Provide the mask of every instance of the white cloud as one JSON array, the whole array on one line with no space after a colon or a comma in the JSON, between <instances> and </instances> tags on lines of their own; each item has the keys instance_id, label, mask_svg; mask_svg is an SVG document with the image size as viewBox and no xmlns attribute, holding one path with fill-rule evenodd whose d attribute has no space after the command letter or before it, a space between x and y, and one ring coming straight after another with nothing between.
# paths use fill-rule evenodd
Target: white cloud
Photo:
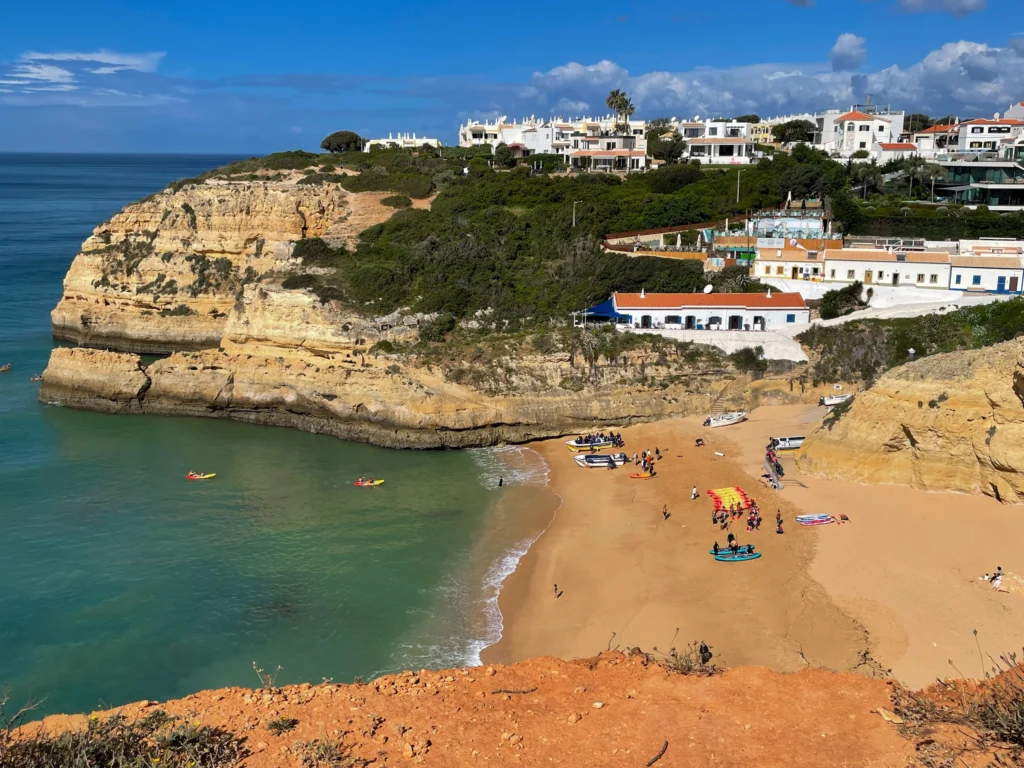
<instances>
[{"instance_id":1,"label":"white cloud","mask_svg":"<svg viewBox=\"0 0 1024 768\"><path fill-rule=\"evenodd\" d=\"M572 62L533 75L530 80L538 95L526 101L516 97L520 84L500 88L492 84L471 92L463 86L438 95L455 109L481 114L484 110L472 110L474 96L488 100L479 107L491 108L495 99L499 99L499 114L561 113L565 103L582 102L602 110L609 89L623 88L635 103L638 116L737 115L752 112L767 116L836 107L845 108L862 101L869 92L877 103L891 103L895 108L939 114L988 115L1022 99L1020 83L1024 82L1024 46L993 47L982 43L962 41L945 44L909 67L894 66L866 73L833 70L832 63L804 64L767 63L720 69L706 68L680 72L651 72L634 75L610 60L590 65ZM844 48L842 35L835 45L854 59L845 64L857 64L863 42L857 37Z\"/></svg>"},{"instance_id":2,"label":"white cloud","mask_svg":"<svg viewBox=\"0 0 1024 768\"><path fill-rule=\"evenodd\" d=\"M42 64L30 64L16 64L11 71L6 74L12 77L34 81L61 82L72 82L75 78L69 70L57 66Z\"/></svg>"},{"instance_id":3,"label":"white cloud","mask_svg":"<svg viewBox=\"0 0 1024 768\"><path fill-rule=\"evenodd\" d=\"M865 38L849 33L842 33L838 38L835 44L830 51L830 60L834 71L842 71L860 68L866 58Z\"/></svg>"},{"instance_id":4,"label":"white cloud","mask_svg":"<svg viewBox=\"0 0 1024 768\"><path fill-rule=\"evenodd\" d=\"M986 6L986 0L899 0L897 6L902 11L913 13L934 11L945 12L958 16L963 16L975 12L984 10Z\"/></svg>"},{"instance_id":5,"label":"white cloud","mask_svg":"<svg viewBox=\"0 0 1024 768\"><path fill-rule=\"evenodd\" d=\"M589 104L585 101L562 98L555 105L557 110L564 113L581 114L589 110Z\"/></svg>"},{"instance_id":6,"label":"white cloud","mask_svg":"<svg viewBox=\"0 0 1024 768\"><path fill-rule=\"evenodd\" d=\"M144 72L155 72L166 52L151 52L135 54L116 52L102 49L94 52L44 52L32 51L22 54L18 60L27 62L40 61L83 62L110 65L119 69L93 73L97 74L108 74L121 69L126 69Z\"/></svg>"}]
</instances>

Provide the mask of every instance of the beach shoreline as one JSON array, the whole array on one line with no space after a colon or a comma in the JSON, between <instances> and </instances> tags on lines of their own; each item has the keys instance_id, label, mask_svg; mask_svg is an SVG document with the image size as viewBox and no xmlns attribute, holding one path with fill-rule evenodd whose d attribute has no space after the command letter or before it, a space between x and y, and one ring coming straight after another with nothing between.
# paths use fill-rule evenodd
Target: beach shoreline
<instances>
[{"instance_id":1,"label":"beach shoreline","mask_svg":"<svg viewBox=\"0 0 1024 768\"><path fill-rule=\"evenodd\" d=\"M649 651L704 640L713 647L717 660L730 665L762 664L778 671L794 671L806 665L867 673L890 669L901 681L918 686L952 674L949 659L967 676L983 676L989 667L984 657L1014 650L1024 635L1024 618L1012 609L1021 596L993 592L977 578L999 566L1024 572L1013 542L1024 536L1024 514L986 497L919 491L903 486L870 486L803 476L789 456L783 456L785 490L774 492L758 478L768 435L809 434L824 414L824 409L799 405L760 407L744 424L716 430L702 428L698 418L677 419L623 428L627 454L660 447L664 457L653 480L632 480L628 466L615 471L577 469L562 439L530 444L550 465L550 488L563 499L552 521L505 580L498 599L503 625L502 638L481 653L484 663L509 663L534 656L585 657L609 648L638 646ZM739 543L753 543L764 555L758 562L718 564L706 553L713 540L724 546L726 532L712 527L707 489L739 485L759 502L765 524L750 536L739 523ZM849 515L850 524L798 527L796 514L825 512ZM773 531L777 508L785 520L783 537ZM706 448L693 448L697 435L707 439ZM694 483L701 494L698 501L688 500ZM666 521L660 513L666 504L672 516ZM563 597L553 596L556 583Z\"/></svg>"}]
</instances>

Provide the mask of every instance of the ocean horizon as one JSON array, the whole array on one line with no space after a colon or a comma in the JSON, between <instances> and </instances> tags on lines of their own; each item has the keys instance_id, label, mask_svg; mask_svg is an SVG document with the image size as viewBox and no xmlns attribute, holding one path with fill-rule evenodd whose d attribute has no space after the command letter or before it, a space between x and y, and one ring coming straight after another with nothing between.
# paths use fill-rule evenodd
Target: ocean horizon
<instances>
[{"instance_id":1,"label":"ocean horizon","mask_svg":"<svg viewBox=\"0 0 1024 768\"><path fill-rule=\"evenodd\" d=\"M285 429L214 420L88 413L39 404L32 376L43 371L53 345L48 314L60 297L63 276L90 231L126 204L182 179L246 155L118 153L0 153L0 226L7 235L0 246L0 360L15 366L0 378L0 519L6 532L0 544L7 582L0 598L1 684L10 687L13 702L45 697L41 714L179 697L203 688L258 684L253 664L270 671L282 666L278 683L345 681L407 668L478 664L480 651L500 638L501 617L496 604L501 585L537 533L517 501L517 488L546 486L547 469L538 453L518 447L456 451L396 451ZM388 479L380 489L355 488L351 481L364 473ZM209 483L188 483L184 473L193 469L218 473Z\"/></svg>"}]
</instances>

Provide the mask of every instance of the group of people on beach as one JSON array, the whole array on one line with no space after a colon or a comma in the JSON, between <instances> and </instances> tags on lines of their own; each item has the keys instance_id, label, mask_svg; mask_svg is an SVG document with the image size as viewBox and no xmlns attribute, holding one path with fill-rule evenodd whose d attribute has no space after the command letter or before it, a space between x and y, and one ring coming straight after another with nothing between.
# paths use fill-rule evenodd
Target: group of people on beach
<instances>
[{"instance_id":1,"label":"group of people on beach","mask_svg":"<svg viewBox=\"0 0 1024 768\"><path fill-rule=\"evenodd\" d=\"M773 489L780 490L779 478L784 477L784 470L775 450L770 443L766 446L765 461L765 467L766 471L761 477L766 480Z\"/></svg>"},{"instance_id":2,"label":"group of people on beach","mask_svg":"<svg viewBox=\"0 0 1024 768\"><path fill-rule=\"evenodd\" d=\"M727 530L733 521L742 518L745 511L741 504L732 503L727 507L713 511L712 516L713 524L718 525L721 530ZM747 532L759 530L763 519L760 514L759 508L755 500L751 500L750 505L746 510L747 514L747 523L746 528ZM781 515L777 515L777 523L781 527Z\"/></svg>"},{"instance_id":3,"label":"group of people on beach","mask_svg":"<svg viewBox=\"0 0 1024 768\"><path fill-rule=\"evenodd\" d=\"M992 587L992 590L997 591L1000 589L1003 577L1003 569L998 565L996 571L991 575L987 573L984 575L983 580L990 582Z\"/></svg>"},{"instance_id":4,"label":"group of people on beach","mask_svg":"<svg viewBox=\"0 0 1024 768\"><path fill-rule=\"evenodd\" d=\"M610 433L599 433L587 435L579 435L576 440L578 445L593 445L595 450L601 445L610 442L615 447L624 447L624 441L620 433L608 432Z\"/></svg>"},{"instance_id":5,"label":"group of people on beach","mask_svg":"<svg viewBox=\"0 0 1024 768\"><path fill-rule=\"evenodd\" d=\"M645 450L640 454L634 453L632 458L634 465L641 466L643 472L646 472L653 476L655 473L654 465L656 460L660 460L662 457L659 448L655 447L653 454L650 450Z\"/></svg>"}]
</instances>

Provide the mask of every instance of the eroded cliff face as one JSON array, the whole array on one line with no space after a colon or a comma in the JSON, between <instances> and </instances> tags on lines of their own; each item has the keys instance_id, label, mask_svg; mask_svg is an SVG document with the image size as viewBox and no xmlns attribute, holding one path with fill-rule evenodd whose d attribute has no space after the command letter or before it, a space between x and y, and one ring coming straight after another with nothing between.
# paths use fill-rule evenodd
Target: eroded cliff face
<instances>
[{"instance_id":1,"label":"eroded cliff face","mask_svg":"<svg viewBox=\"0 0 1024 768\"><path fill-rule=\"evenodd\" d=\"M988 494L1006 502L1024 502L1024 342L1012 341L989 348L937 355L890 370L871 388L857 396L847 412L828 420L806 441L796 460L801 469L815 474L862 482L907 484L920 489Z\"/></svg>"},{"instance_id":2,"label":"eroded cliff face","mask_svg":"<svg viewBox=\"0 0 1024 768\"><path fill-rule=\"evenodd\" d=\"M84 345L127 351L160 353L218 347L237 290L275 271L287 271L296 239L317 236L351 245L360 229L393 213L379 205L378 193L350 194L336 184L302 185L291 181L213 181L170 188L125 208L97 228L85 242L65 278L62 298L51 314L54 336Z\"/></svg>"},{"instance_id":3,"label":"eroded cliff face","mask_svg":"<svg viewBox=\"0 0 1024 768\"><path fill-rule=\"evenodd\" d=\"M413 332L403 328L381 331L367 321L305 293L250 285L232 306L220 349L176 353L145 366L140 355L103 350L60 348L53 350L40 395L43 401L109 412L205 416L287 426L390 447L461 447L523 441L611 424L622 424L704 412L725 385L722 369L693 367L691 374L664 388L637 385L638 371L655 378L670 376L669 364L653 352L631 353L613 364L588 366L566 353L544 355L515 351L477 366L428 363L405 355L369 354L370 346L383 339L396 340Z\"/></svg>"}]
</instances>

